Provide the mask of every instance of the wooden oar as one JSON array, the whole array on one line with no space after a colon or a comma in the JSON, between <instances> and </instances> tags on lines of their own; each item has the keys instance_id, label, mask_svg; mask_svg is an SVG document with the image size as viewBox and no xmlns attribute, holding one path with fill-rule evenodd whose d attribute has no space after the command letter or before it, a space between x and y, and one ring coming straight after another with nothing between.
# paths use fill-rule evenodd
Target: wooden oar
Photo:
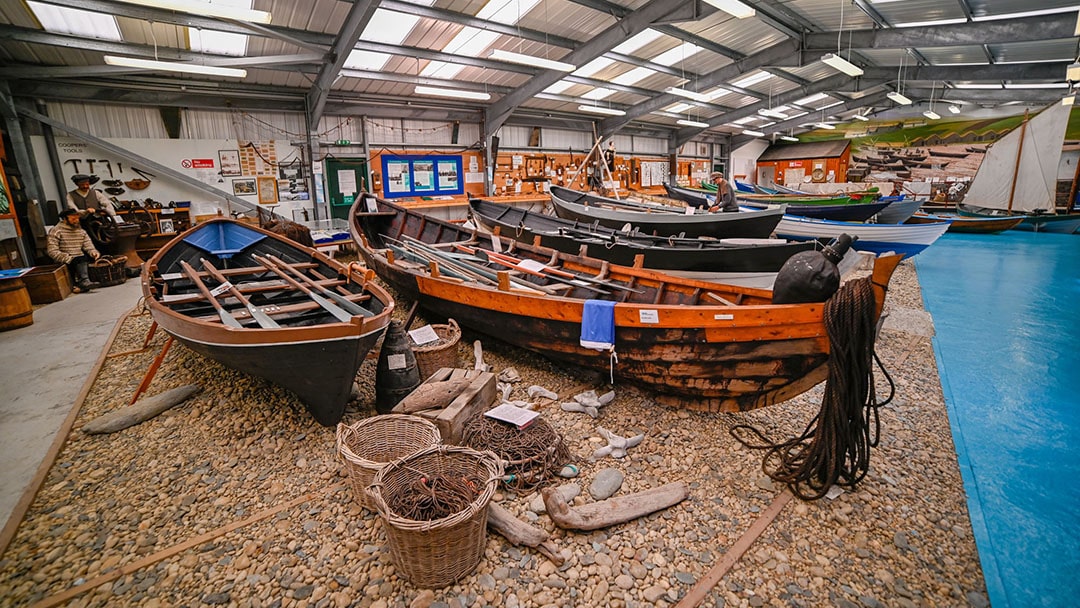
<instances>
[{"instance_id":1,"label":"wooden oar","mask_svg":"<svg viewBox=\"0 0 1080 608\"><path fill-rule=\"evenodd\" d=\"M274 272L292 286L304 293L341 322L351 322L353 315L320 295L315 293L308 288L291 277L285 272L280 269L272 262L268 259L253 254L251 257L266 268Z\"/></svg>"},{"instance_id":2,"label":"wooden oar","mask_svg":"<svg viewBox=\"0 0 1080 608\"><path fill-rule=\"evenodd\" d=\"M201 262L205 270L223 285L227 285L230 293L240 301L262 328L280 328L280 325L256 307L234 286L207 260L204 257Z\"/></svg>"},{"instance_id":3,"label":"wooden oar","mask_svg":"<svg viewBox=\"0 0 1080 608\"><path fill-rule=\"evenodd\" d=\"M326 296L332 299L339 305L353 315L374 316L374 313L359 305L340 294L326 288L315 281L289 264L271 254L266 256L270 260L276 265L285 269L298 277L309 285L314 287Z\"/></svg>"},{"instance_id":4,"label":"wooden oar","mask_svg":"<svg viewBox=\"0 0 1080 608\"><path fill-rule=\"evenodd\" d=\"M222 323L227 326L240 329L244 326L230 313L226 310L199 277L197 272L185 260L180 260L179 262L185 274L196 286L206 299L210 301L213 306L217 311Z\"/></svg>"},{"instance_id":5,"label":"wooden oar","mask_svg":"<svg viewBox=\"0 0 1080 608\"><path fill-rule=\"evenodd\" d=\"M489 263L494 263L535 276L540 276L557 282L582 288L598 293L607 295L610 294L607 290L589 285L583 285L573 279L566 278L553 274L549 274L543 271L532 269L502 258L492 253L482 249L463 246L458 246L459 249L474 256L481 261Z\"/></svg>"},{"instance_id":6,"label":"wooden oar","mask_svg":"<svg viewBox=\"0 0 1080 608\"><path fill-rule=\"evenodd\" d=\"M616 283L585 276L563 269L550 266L545 264L541 264L542 268L538 271L557 277L562 277L570 280L588 283L599 287L637 293L643 293L643 291ZM477 247L476 251L483 251L490 257L495 256L509 262L520 265L525 261L505 253L482 250ZM586 285L575 284L580 287L587 287Z\"/></svg>"},{"instance_id":7,"label":"wooden oar","mask_svg":"<svg viewBox=\"0 0 1080 608\"><path fill-rule=\"evenodd\" d=\"M457 259L446 253L432 247L428 244L403 234L405 245L410 245L415 249L439 260L464 268L469 271L497 284L499 279L497 273L479 264L465 260ZM517 288L549 294L553 292L549 287L530 283L511 277L509 282Z\"/></svg>"}]
</instances>

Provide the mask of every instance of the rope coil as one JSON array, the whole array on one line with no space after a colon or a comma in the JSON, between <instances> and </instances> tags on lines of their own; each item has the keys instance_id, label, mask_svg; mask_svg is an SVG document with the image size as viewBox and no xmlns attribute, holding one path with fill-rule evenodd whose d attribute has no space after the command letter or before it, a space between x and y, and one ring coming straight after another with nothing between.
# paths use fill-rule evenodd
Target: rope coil
<instances>
[{"instance_id":1,"label":"rope coil","mask_svg":"<svg viewBox=\"0 0 1080 608\"><path fill-rule=\"evenodd\" d=\"M762 462L762 471L776 482L787 484L793 494L806 501L820 499L835 485L853 487L864 478L869 468L870 448L877 446L881 434L878 408L889 403L895 394L895 384L874 351L876 333L875 302L871 278L847 282L824 306L824 320L830 341L829 371L821 408L800 436L772 444L760 430L749 425L736 425L730 429L731 436L748 448L768 450ZM890 391L885 401L877 401L872 365L875 361L889 383ZM745 431L759 440L755 442L739 436Z\"/></svg>"}]
</instances>

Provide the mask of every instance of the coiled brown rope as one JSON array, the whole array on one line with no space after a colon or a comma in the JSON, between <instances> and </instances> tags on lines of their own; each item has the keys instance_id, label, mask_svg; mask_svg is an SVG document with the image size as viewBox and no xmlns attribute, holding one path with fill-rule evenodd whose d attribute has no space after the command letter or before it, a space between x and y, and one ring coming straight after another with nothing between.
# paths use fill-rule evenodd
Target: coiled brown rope
<instances>
[{"instance_id":1,"label":"coiled brown rope","mask_svg":"<svg viewBox=\"0 0 1080 608\"><path fill-rule=\"evenodd\" d=\"M825 305L824 320L830 341L829 371L821 408L800 436L778 443L770 443L761 431L749 425L736 425L730 431L733 437L749 448L767 450L761 469L773 480L788 485L793 494L804 500L815 500L825 495L834 484L851 487L864 478L869 468L870 448L877 446L880 433L879 407L891 402L896 388L874 351L876 329L873 287L870 277L847 282ZM877 402L872 365L876 361L890 385L890 394L883 402ZM756 436L762 443L752 443L738 435L744 431Z\"/></svg>"},{"instance_id":2,"label":"coiled brown rope","mask_svg":"<svg viewBox=\"0 0 1080 608\"><path fill-rule=\"evenodd\" d=\"M527 427L522 430L478 413L466 421L462 434L462 444L477 450L492 450L502 459L507 476L503 479L506 485L518 491L530 490L553 478L560 468L571 460L571 455L561 435L542 418L537 418Z\"/></svg>"}]
</instances>

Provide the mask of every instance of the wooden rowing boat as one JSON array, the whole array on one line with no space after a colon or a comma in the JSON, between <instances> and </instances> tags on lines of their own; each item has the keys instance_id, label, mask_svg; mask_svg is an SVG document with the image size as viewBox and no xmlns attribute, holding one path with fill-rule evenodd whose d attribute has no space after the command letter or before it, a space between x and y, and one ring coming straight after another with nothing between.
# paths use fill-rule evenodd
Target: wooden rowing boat
<instances>
[{"instance_id":1,"label":"wooden rowing boat","mask_svg":"<svg viewBox=\"0 0 1080 608\"><path fill-rule=\"evenodd\" d=\"M640 232L662 236L671 236L727 238L765 238L769 236L783 215L783 209L722 213L682 213L682 208L630 203L552 185L550 189L552 203L558 216L568 219L591 223L596 221L601 225L618 229L627 224L638 228Z\"/></svg>"},{"instance_id":2,"label":"wooden rowing boat","mask_svg":"<svg viewBox=\"0 0 1080 608\"><path fill-rule=\"evenodd\" d=\"M982 217L970 217L957 214L937 213L932 214L919 212L912 215L905 223L912 224L925 224L946 221L950 222L947 232L966 233L977 233L988 234L999 233L1016 227L1024 220L1024 216Z\"/></svg>"},{"instance_id":3,"label":"wooden rowing boat","mask_svg":"<svg viewBox=\"0 0 1080 608\"><path fill-rule=\"evenodd\" d=\"M660 237L616 230L598 225L559 218L485 200L471 199L470 206L472 217L487 230L506 238L551 248L567 253L594 257L616 264L663 270L686 277L685 273L708 274L709 279L727 283L771 287L775 274L793 254L817 248L817 243L791 242L779 239L717 239Z\"/></svg>"},{"instance_id":4,"label":"wooden rowing boat","mask_svg":"<svg viewBox=\"0 0 1080 608\"><path fill-rule=\"evenodd\" d=\"M785 216L777 228L776 234L783 238L795 240L833 240L841 234L858 237L852 245L854 249L880 254L891 252L901 254L907 257L914 256L929 246L945 233L949 225L948 219L929 224L878 224L834 221L794 216Z\"/></svg>"},{"instance_id":5,"label":"wooden rowing boat","mask_svg":"<svg viewBox=\"0 0 1080 608\"><path fill-rule=\"evenodd\" d=\"M595 369L655 391L657 401L705 411L743 411L771 405L800 394L826 378L830 345L823 319L824 303L772 305L772 291L674 277L657 271L613 265L594 258L566 254L548 248L517 242L500 253L492 250L491 237L383 200L360 200L350 211L350 226L364 262L403 297L412 299L435 317L453 317L461 326L541 354L568 367ZM583 329L595 308L609 311L612 350L587 339L601 350L582 346ZM884 303L885 289L901 256L877 258L874 270L875 295L878 313ZM367 211L373 203L379 211Z\"/></svg>"},{"instance_id":6,"label":"wooden rowing boat","mask_svg":"<svg viewBox=\"0 0 1080 608\"><path fill-rule=\"evenodd\" d=\"M265 379L294 392L320 424L331 426L341 420L358 368L387 326L395 304L387 292L369 279L373 276L348 268L317 251L257 227L227 219L215 219L192 227L161 248L145 265L142 274L143 295L156 323L192 350L236 370Z\"/></svg>"}]
</instances>

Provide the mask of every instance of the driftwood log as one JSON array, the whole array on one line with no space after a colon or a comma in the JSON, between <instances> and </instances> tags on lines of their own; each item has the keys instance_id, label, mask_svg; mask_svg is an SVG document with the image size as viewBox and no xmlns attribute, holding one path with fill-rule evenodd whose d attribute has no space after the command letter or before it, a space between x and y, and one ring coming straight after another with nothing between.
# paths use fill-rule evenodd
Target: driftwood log
<instances>
[{"instance_id":1,"label":"driftwood log","mask_svg":"<svg viewBox=\"0 0 1080 608\"><path fill-rule=\"evenodd\" d=\"M87 434L99 434L116 432L140 423L184 402L201 389L198 385L185 385L150 397L144 398L129 406L110 412L90 421L82 427L82 431Z\"/></svg>"},{"instance_id":2,"label":"driftwood log","mask_svg":"<svg viewBox=\"0 0 1080 608\"><path fill-rule=\"evenodd\" d=\"M445 408L463 391L472 383L472 378L461 378L422 384L400 401L393 409L394 413L408 414L434 408Z\"/></svg>"},{"instance_id":3,"label":"driftwood log","mask_svg":"<svg viewBox=\"0 0 1080 608\"><path fill-rule=\"evenodd\" d=\"M541 491L547 512L553 521L563 529L594 530L629 521L679 503L689 496L689 486L684 482L675 482L660 487L628 495L588 504L578 507L571 507L554 487L546 487Z\"/></svg>"},{"instance_id":4,"label":"driftwood log","mask_svg":"<svg viewBox=\"0 0 1080 608\"><path fill-rule=\"evenodd\" d=\"M530 525L518 519L508 510L495 503L489 503L488 522L488 527L503 536L512 543L519 546L523 545L535 548L557 566L562 566L565 561L558 548L550 539L549 534L545 531Z\"/></svg>"}]
</instances>

